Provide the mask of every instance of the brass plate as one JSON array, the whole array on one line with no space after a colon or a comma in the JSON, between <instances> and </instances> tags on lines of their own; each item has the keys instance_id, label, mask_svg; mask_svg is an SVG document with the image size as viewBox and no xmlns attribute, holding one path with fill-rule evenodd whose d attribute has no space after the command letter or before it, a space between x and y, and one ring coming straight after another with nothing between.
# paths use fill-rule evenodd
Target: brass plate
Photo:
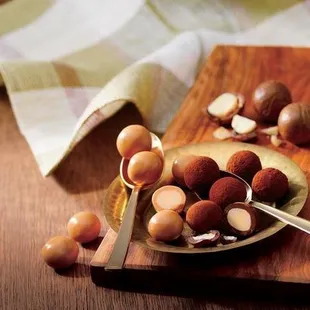
<instances>
[{"instance_id":1,"label":"brass plate","mask_svg":"<svg viewBox=\"0 0 310 310\"><path fill-rule=\"evenodd\" d=\"M266 215L267 221L265 227L254 235L248 238L235 243L216 247L194 248L185 242L164 243L152 240L147 231L147 224L149 219L155 212L151 203L151 199L152 193L159 187L171 183L172 178L171 173L172 162L181 154L191 154L208 156L216 160L221 169L225 170L226 163L231 155L240 150L250 150L256 153L260 157L263 168L270 167L278 168L288 176L290 186L290 190L286 198L278 207L287 212L293 215L297 215L303 207L307 198L308 192L308 184L305 175L295 163L285 156L275 151L262 147L250 144L231 142L207 142L188 146L172 149L165 151L165 169L163 179L153 188L142 192L139 200L132 241L137 243L142 246L158 251L176 253L194 254L199 253L217 252L236 248L251 244L266 238L274 234L287 225L272 219ZM119 176L112 183L108 189L104 205L104 214L108 223L116 233L119 229L122 218L130 193L121 181ZM188 232L185 226L184 235Z\"/></svg>"}]
</instances>

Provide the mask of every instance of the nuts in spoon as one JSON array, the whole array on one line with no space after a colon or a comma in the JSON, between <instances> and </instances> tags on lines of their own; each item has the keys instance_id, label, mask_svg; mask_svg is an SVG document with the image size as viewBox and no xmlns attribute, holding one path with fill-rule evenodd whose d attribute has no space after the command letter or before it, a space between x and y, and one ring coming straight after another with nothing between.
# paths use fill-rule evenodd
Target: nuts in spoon
<instances>
[{"instance_id":1,"label":"nuts in spoon","mask_svg":"<svg viewBox=\"0 0 310 310\"><path fill-rule=\"evenodd\" d=\"M118 136L116 142L117 148L121 156L127 159L129 159L135 154L139 152L146 151L150 151L152 146L152 141L150 133L146 128L140 125L130 125L123 129Z\"/></svg>"},{"instance_id":2,"label":"nuts in spoon","mask_svg":"<svg viewBox=\"0 0 310 310\"><path fill-rule=\"evenodd\" d=\"M127 172L128 172L128 176L132 182L139 186L151 184L155 183L160 177L162 173L163 167L163 163L159 156L152 152L143 151L145 152L140 152L133 155L129 162Z\"/></svg>"}]
</instances>

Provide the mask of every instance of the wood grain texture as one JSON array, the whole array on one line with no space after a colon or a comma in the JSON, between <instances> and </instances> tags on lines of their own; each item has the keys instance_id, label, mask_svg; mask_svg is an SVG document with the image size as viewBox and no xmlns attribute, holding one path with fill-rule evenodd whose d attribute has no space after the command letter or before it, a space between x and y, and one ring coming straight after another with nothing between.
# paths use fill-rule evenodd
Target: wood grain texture
<instances>
[{"instance_id":1,"label":"wood grain texture","mask_svg":"<svg viewBox=\"0 0 310 310\"><path fill-rule=\"evenodd\" d=\"M250 299L239 296L223 298L218 296L194 297L190 294L177 293L179 296L167 296L164 290L161 295L127 292L97 287L91 282L89 263L101 240L100 239L84 248L80 248L78 263L71 268L60 273L55 272L44 264L40 256L40 249L51 236L66 233L66 222L73 213L86 209L94 211L103 222L101 237L105 235L106 228L102 214L102 201L107 187L117 174L120 160L114 145L117 134L124 126L134 123L141 123L141 117L132 105L126 107L114 117L101 125L82 141L57 171L53 177L43 178L40 173L28 146L19 131L4 89L0 89L0 212L0 310L6 310L79 309L83 310L92 309L231 309L233 306L246 309L287 309L300 303L296 301L288 305L283 301L260 300L254 296Z\"/></svg>"},{"instance_id":2,"label":"wood grain texture","mask_svg":"<svg viewBox=\"0 0 310 310\"><path fill-rule=\"evenodd\" d=\"M310 102L310 90L308 86L310 81L310 58L309 49L219 46L212 53L199 75L194 85L187 96L181 108L162 139L165 149L203 141L213 141L212 133L216 126L200 111L215 98L224 92L239 92L245 96L247 102L242 114L259 121L251 103L251 95L257 85L262 82L269 79L277 79L286 84L292 90L293 101L301 101ZM153 272L152 277L160 270L168 275L167 280L173 278L172 274L177 270L184 270L183 277L192 280L200 278L201 282L209 277L234 278L292 282L310 283L310 267L308 260L310 253L310 236L293 228L288 227L274 236L255 245L239 250L205 256L186 256L157 253L131 244L125 266L128 270L137 269ZM280 148L276 148L270 144L270 140L263 135L259 135L256 143L275 149L289 157L298 164L305 173L309 183L310 179L310 150L309 146L301 148L285 142ZM110 229L107 235L104 251L101 257L93 257L95 281L100 281L99 273L109 257L115 235ZM310 220L310 203L309 199L299 216ZM267 125L260 123L260 128ZM102 277L106 276L103 271Z\"/></svg>"},{"instance_id":3,"label":"wood grain texture","mask_svg":"<svg viewBox=\"0 0 310 310\"><path fill-rule=\"evenodd\" d=\"M27 310L56 309L230 309L289 309L296 308L307 309L307 300L275 298L272 287L269 294L261 295L252 294L246 296L241 292L232 296L224 294L209 294L209 290L204 290L198 294L189 290L192 283L184 285L185 290L176 292L174 296L168 296L163 287L161 295L132 292L128 292L97 287L91 282L89 263L101 240L80 249L78 263L72 268L57 274L43 263L39 254L41 247L53 235L66 233L66 222L74 212L88 209L94 211L103 222L102 203L106 188L117 174L120 159L115 148L115 140L118 133L124 126L134 123L141 123L141 118L132 105L127 106L119 113L96 129L79 144L51 178L42 178L27 144L19 131L4 89L0 89L0 215L0 309L7 310L20 309ZM168 131L166 141L172 133L175 123ZM101 236L104 236L107 227L104 225ZM308 167L306 158L301 166ZM152 282L151 278L146 278L144 283ZM168 261L169 257L162 257L163 262ZM288 229L286 235L292 233ZM167 277L163 277L163 284ZM213 282L209 282L212 289ZM136 257L142 254L137 252Z\"/></svg>"}]
</instances>

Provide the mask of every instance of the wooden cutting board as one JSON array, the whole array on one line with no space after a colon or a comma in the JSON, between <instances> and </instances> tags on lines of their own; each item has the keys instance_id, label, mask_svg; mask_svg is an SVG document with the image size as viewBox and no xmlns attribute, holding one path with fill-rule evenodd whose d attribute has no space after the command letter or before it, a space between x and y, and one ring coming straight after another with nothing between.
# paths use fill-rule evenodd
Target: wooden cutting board
<instances>
[{"instance_id":1,"label":"wooden cutting board","mask_svg":"<svg viewBox=\"0 0 310 310\"><path fill-rule=\"evenodd\" d=\"M182 289L186 283L186 289L222 290L227 288L232 291L239 290L249 290L265 287L269 293L275 283L282 288L278 292L283 293L284 286L280 283L310 283L310 236L291 227L286 227L282 231L263 241L243 249L215 254L194 256L188 255L165 254L147 249L131 244L125 265L125 269L121 272L105 272L103 267L109 258L116 234L110 229L101 245L101 255L96 253L91 263L91 272L93 281L99 285L128 289L145 289L149 287L155 288L160 287ZM224 92L237 92L243 94L247 101L242 114L258 121L251 102L252 93L258 84L269 79L276 79L281 81L289 87L292 92L293 100L310 102L310 49L296 48L266 47L218 46L214 50L203 67L194 85L186 97L178 113L172 122L162 140L165 149L205 141L213 141L212 133L217 126L201 113L202 108ZM310 146L299 148L286 142L282 147L274 148L267 137L260 135L254 143L275 149L289 157L298 164L305 173L309 183L310 179ZM310 203L309 198L300 215L305 218L310 220ZM303 289L296 284L294 288L298 287L298 292ZM265 280L264 284L256 285L263 282L255 280ZM260 128L268 125L260 123Z\"/></svg>"}]
</instances>

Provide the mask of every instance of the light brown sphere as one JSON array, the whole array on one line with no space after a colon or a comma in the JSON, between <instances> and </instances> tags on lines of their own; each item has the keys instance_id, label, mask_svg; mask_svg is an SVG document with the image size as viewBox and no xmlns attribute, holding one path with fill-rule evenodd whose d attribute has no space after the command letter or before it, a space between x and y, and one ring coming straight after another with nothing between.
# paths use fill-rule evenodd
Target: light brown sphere
<instances>
[{"instance_id":1,"label":"light brown sphere","mask_svg":"<svg viewBox=\"0 0 310 310\"><path fill-rule=\"evenodd\" d=\"M42 258L43 258L47 265L55 269L66 268L74 264L78 256L79 248L76 242L72 238L64 236L56 236L50 239L43 247L41 251Z\"/></svg>"},{"instance_id":2,"label":"light brown sphere","mask_svg":"<svg viewBox=\"0 0 310 310\"><path fill-rule=\"evenodd\" d=\"M87 211L83 211L75 214L69 220L67 226L68 233L72 238L78 242L82 243L86 243L92 241L97 238L100 232L101 228L101 224L99 219L96 215L91 212Z\"/></svg>"},{"instance_id":3,"label":"light brown sphere","mask_svg":"<svg viewBox=\"0 0 310 310\"><path fill-rule=\"evenodd\" d=\"M159 241L171 241L177 239L181 234L183 230L183 221L181 217L177 212L170 210L162 210L155 214L150 220L148 226L148 230L151 236L155 239Z\"/></svg>"},{"instance_id":4,"label":"light brown sphere","mask_svg":"<svg viewBox=\"0 0 310 310\"><path fill-rule=\"evenodd\" d=\"M152 141L150 133L146 128L140 125L130 125L123 129L118 136L116 142L117 148L121 156L125 158L129 159L135 154L139 152L146 151L150 151L152 146Z\"/></svg>"},{"instance_id":5,"label":"light brown sphere","mask_svg":"<svg viewBox=\"0 0 310 310\"><path fill-rule=\"evenodd\" d=\"M273 80L269 80L262 83L256 88L253 94L253 104L254 108L257 112L262 120L276 123L279 115L281 111L284 107L292 102L292 99L290 91L284 84L278 81Z\"/></svg>"},{"instance_id":6,"label":"light brown sphere","mask_svg":"<svg viewBox=\"0 0 310 310\"><path fill-rule=\"evenodd\" d=\"M184 187L186 187L186 185L184 179L184 174L185 168L191 161L197 157L197 156L190 154L183 154L178 157L178 158L174 160L172 167L172 173L175 181L180 185Z\"/></svg>"},{"instance_id":7,"label":"light brown sphere","mask_svg":"<svg viewBox=\"0 0 310 310\"><path fill-rule=\"evenodd\" d=\"M140 152L134 155L130 160L128 166L128 176L132 182L138 185L146 185L155 183L160 178L163 169L163 165L162 161L159 156L152 152L148 152Z\"/></svg>"}]
</instances>

